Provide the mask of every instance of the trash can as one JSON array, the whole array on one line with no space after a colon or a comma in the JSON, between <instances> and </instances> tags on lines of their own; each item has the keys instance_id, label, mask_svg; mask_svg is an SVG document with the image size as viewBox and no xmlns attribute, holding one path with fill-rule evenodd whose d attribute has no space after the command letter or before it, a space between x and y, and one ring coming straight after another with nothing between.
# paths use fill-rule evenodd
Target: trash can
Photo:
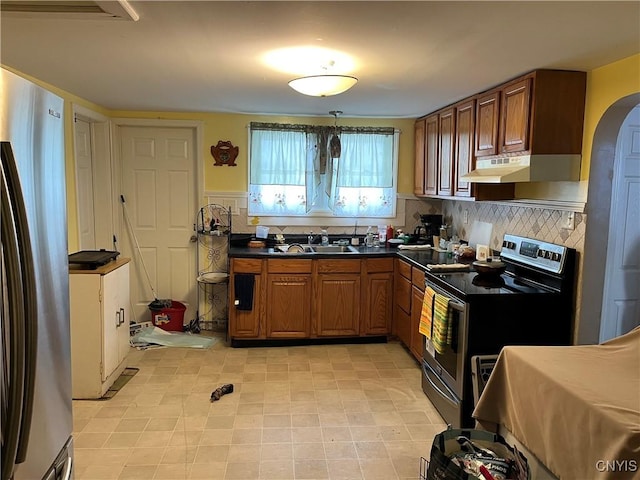
<instances>
[{"instance_id":1,"label":"trash can","mask_svg":"<svg viewBox=\"0 0 640 480\"><path fill-rule=\"evenodd\" d=\"M152 302L149 306L151 314L151 318L153 325L167 331L184 331L184 314L186 310L186 305L177 301L171 300L170 306L158 304L157 302Z\"/></svg>"}]
</instances>

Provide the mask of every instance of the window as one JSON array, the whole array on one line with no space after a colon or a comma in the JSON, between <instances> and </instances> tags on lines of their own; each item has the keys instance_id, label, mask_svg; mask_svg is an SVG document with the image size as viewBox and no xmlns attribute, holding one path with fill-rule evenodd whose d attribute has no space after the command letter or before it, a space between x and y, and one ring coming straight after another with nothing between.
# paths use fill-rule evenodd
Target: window
<instances>
[{"instance_id":1,"label":"window","mask_svg":"<svg viewBox=\"0 0 640 480\"><path fill-rule=\"evenodd\" d=\"M395 216L397 185L396 179L398 133L392 128L347 127L321 127L317 126L250 123L250 136L249 214L267 216L299 216L374 217L382 218Z\"/></svg>"}]
</instances>

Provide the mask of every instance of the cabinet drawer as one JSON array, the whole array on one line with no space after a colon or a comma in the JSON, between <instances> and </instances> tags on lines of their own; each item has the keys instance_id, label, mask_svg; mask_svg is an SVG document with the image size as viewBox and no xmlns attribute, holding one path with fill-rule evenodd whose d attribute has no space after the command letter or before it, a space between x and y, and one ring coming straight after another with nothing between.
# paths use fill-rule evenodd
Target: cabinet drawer
<instances>
[{"instance_id":1,"label":"cabinet drawer","mask_svg":"<svg viewBox=\"0 0 640 480\"><path fill-rule=\"evenodd\" d=\"M397 267L399 274L408 279L411 279L411 265L401 260L397 260Z\"/></svg>"},{"instance_id":2,"label":"cabinet drawer","mask_svg":"<svg viewBox=\"0 0 640 480\"><path fill-rule=\"evenodd\" d=\"M395 259L391 258L379 258L375 259L371 258L364 259L365 265L365 269L367 273L384 272L393 272L393 260Z\"/></svg>"},{"instance_id":3,"label":"cabinet drawer","mask_svg":"<svg viewBox=\"0 0 640 480\"><path fill-rule=\"evenodd\" d=\"M425 288L425 272L422 270L418 268L414 267L412 267L412 283L423 291Z\"/></svg>"},{"instance_id":4,"label":"cabinet drawer","mask_svg":"<svg viewBox=\"0 0 640 480\"><path fill-rule=\"evenodd\" d=\"M262 260L258 259L238 258L233 258L231 261L231 268L234 273L261 273L262 265Z\"/></svg>"},{"instance_id":5,"label":"cabinet drawer","mask_svg":"<svg viewBox=\"0 0 640 480\"><path fill-rule=\"evenodd\" d=\"M267 269L269 273L311 273L312 269L312 260L308 259L267 259Z\"/></svg>"},{"instance_id":6,"label":"cabinet drawer","mask_svg":"<svg viewBox=\"0 0 640 480\"><path fill-rule=\"evenodd\" d=\"M317 261L318 273L360 273L360 269L361 259L322 259Z\"/></svg>"}]
</instances>

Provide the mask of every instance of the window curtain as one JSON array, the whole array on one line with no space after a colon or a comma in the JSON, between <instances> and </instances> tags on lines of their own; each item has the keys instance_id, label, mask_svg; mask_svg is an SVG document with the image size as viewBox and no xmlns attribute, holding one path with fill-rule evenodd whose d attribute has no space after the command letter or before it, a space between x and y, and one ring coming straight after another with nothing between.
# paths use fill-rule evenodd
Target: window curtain
<instances>
[{"instance_id":1,"label":"window curtain","mask_svg":"<svg viewBox=\"0 0 640 480\"><path fill-rule=\"evenodd\" d=\"M393 143L394 138L393 131L387 134L381 133L351 132L343 131L341 137L342 151L338 163L336 182L337 187L366 187L389 188L393 186Z\"/></svg>"},{"instance_id":2,"label":"window curtain","mask_svg":"<svg viewBox=\"0 0 640 480\"><path fill-rule=\"evenodd\" d=\"M307 155L307 141L305 132L292 129L284 130L254 128L252 123L251 138L251 168L250 183L256 185L305 185L305 170Z\"/></svg>"}]
</instances>

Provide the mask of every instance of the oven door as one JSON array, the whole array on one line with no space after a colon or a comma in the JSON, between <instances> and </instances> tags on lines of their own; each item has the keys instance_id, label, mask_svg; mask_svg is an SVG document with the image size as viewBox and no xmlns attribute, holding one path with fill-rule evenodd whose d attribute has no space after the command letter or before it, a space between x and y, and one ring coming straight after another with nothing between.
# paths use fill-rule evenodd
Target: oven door
<instances>
[{"instance_id":1,"label":"oven door","mask_svg":"<svg viewBox=\"0 0 640 480\"><path fill-rule=\"evenodd\" d=\"M427 280L425 284L440 294L450 298L449 307L451 315L452 329L451 343L446 346L442 354L436 352L430 340L426 339L424 354L424 359L434 373L440 377L450 390L454 392L458 398L463 398L465 359L467 347L467 331L468 311L467 304L444 291Z\"/></svg>"},{"instance_id":2,"label":"oven door","mask_svg":"<svg viewBox=\"0 0 640 480\"><path fill-rule=\"evenodd\" d=\"M461 399L452 392L426 361L422 361L422 388L424 392L446 423L454 428L461 428L463 425L463 412Z\"/></svg>"}]
</instances>

